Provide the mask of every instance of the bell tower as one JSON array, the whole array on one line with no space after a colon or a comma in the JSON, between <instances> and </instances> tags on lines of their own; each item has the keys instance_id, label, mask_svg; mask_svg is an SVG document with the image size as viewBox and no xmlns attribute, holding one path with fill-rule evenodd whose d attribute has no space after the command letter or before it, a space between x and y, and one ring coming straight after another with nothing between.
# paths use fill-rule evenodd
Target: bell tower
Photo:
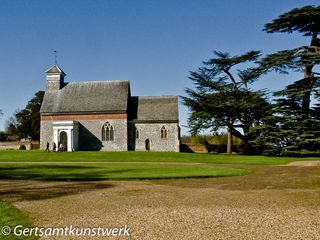
<instances>
[{"instance_id":1,"label":"bell tower","mask_svg":"<svg viewBox=\"0 0 320 240\"><path fill-rule=\"evenodd\" d=\"M46 91L56 91L61 89L64 85L64 78L66 75L62 70L56 63L55 65L50 68L46 71L46 76L47 82L46 87Z\"/></svg>"}]
</instances>

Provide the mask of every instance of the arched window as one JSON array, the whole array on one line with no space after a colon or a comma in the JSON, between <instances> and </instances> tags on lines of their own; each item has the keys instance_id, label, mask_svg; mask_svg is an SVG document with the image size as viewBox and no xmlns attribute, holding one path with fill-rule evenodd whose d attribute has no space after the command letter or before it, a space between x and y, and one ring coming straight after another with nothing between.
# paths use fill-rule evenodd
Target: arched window
<instances>
[{"instance_id":1,"label":"arched window","mask_svg":"<svg viewBox=\"0 0 320 240\"><path fill-rule=\"evenodd\" d=\"M168 135L167 129L166 129L164 125L161 129L161 139L167 139Z\"/></svg>"},{"instance_id":2,"label":"arched window","mask_svg":"<svg viewBox=\"0 0 320 240\"><path fill-rule=\"evenodd\" d=\"M136 139L140 139L140 132L137 128L136 130L136 134L135 132Z\"/></svg>"},{"instance_id":3,"label":"arched window","mask_svg":"<svg viewBox=\"0 0 320 240\"><path fill-rule=\"evenodd\" d=\"M107 122L103 125L102 130L102 141L113 141L114 139L114 130L112 125L108 122Z\"/></svg>"}]
</instances>

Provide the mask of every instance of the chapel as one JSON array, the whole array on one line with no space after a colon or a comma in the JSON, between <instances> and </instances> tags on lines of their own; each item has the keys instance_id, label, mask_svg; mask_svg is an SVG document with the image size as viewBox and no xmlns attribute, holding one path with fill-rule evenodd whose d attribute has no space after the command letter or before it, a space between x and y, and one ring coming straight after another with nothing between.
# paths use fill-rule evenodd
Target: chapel
<instances>
[{"instance_id":1,"label":"chapel","mask_svg":"<svg viewBox=\"0 0 320 240\"><path fill-rule=\"evenodd\" d=\"M66 73L56 64L46 71L46 88L40 112L41 121L40 132L40 145L41 149L45 149L48 142L51 149L54 144L57 148L62 147L64 151L90 151L94 150L111 151L155 151L178 152L180 148L180 133L178 113L178 96L131 96L130 83L128 80L114 80L79 82L65 82Z\"/></svg>"}]
</instances>

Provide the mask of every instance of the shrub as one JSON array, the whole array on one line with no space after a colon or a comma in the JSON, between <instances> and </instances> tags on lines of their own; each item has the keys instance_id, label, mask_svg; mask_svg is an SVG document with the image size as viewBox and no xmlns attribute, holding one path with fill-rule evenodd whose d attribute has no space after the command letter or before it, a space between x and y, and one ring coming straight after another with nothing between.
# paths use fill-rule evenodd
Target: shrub
<instances>
[{"instance_id":1,"label":"shrub","mask_svg":"<svg viewBox=\"0 0 320 240\"><path fill-rule=\"evenodd\" d=\"M263 151L263 155L268 156L275 156L279 155L279 151L275 149L268 149L270 150L265 150Z\"/></svg>"},{"instance_id":2,"label":"shrub","mask_svg":"<svg viewBox=\"0 0 320 240\"><path fill-rule=\"evenodd\" d=\"M192 136L191 141L192 144L200 144L208 146L207 145L209 144L208 139L209 137L205 135L195 135L197 136Z\"/></svg>"}]
</instances>

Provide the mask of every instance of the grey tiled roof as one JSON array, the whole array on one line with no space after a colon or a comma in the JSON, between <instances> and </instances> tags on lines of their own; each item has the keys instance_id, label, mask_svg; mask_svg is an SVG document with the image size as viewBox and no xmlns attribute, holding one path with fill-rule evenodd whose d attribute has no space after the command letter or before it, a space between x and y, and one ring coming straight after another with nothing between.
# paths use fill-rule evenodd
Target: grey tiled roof
<instances>
[{"instance_id":1,"label":"grey tiled roof","mask_svg":"<svg viewBox=\"0 0 320 240\"><path fill-rule=\"evenodd\" d=\"M47 74L53 74L60 73L64 75L64 76L66 75L63 71L58 65L55 65L53 66L46 71Z\"/></svg>"},{"instance_id":2,"label":"grey tiled roof","mask_svg":"<svg viewBox=\"0 0 320 240\"><path fill-rule=\"evenodd\" d=\"M129 95L129 81L93 81L89 82L69 83L58 91L46 91L40 112L45 114L46 113L50 114L55 113L66 113L70 114L75 113L123 113L127 112L128 99Z\"/></svg>"},{"instance_id":3,"label":"grey tiled roof","mask_svg":"<svg viewBox=\"0 0 320 240\"><path fill-rule=\"evenodd\" d=\"M137 97L132 97L130 102L131 114L131 120L138 121L174 121L174 122L178 121L178 96L141 96Z\"/></svg>"}]
</instances>

